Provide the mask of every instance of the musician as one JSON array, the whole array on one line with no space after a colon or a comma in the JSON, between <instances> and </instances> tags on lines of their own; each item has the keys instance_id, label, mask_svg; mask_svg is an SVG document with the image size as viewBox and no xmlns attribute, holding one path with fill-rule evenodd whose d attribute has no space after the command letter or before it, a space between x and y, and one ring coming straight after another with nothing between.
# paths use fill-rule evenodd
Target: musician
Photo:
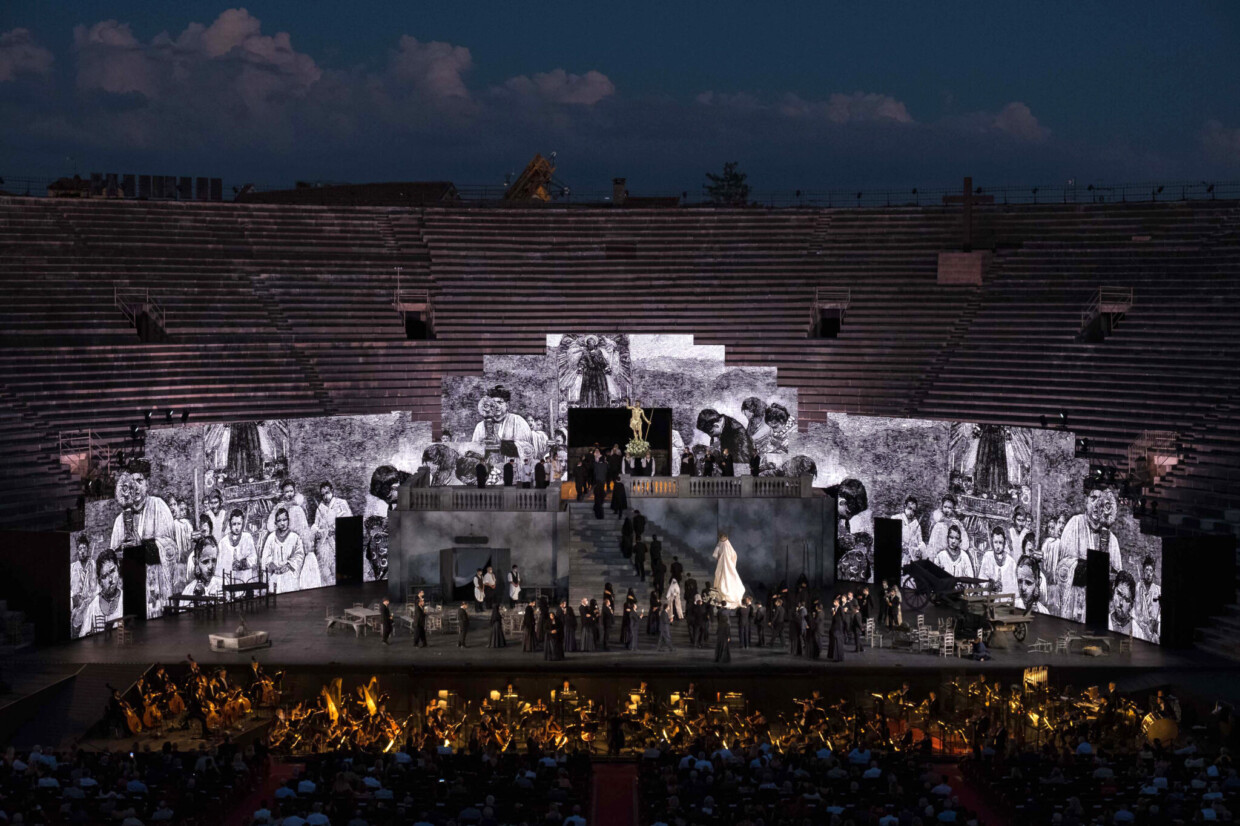
<instances>
[{"instance_id":1,"label":"musician","mask_svg":"<svg viewBox=\"0 0 1240 826\"><path fill-rule=\"evenodd\" d=\"M394 625L392 613L390 607L390 599L386 597L382 600L381 607L382 637L382 643L389 646Z\"/></svg>"},{"instance_id":2,"label":"musician","mask_svg":"<svg viewBox=\"0 0 1240 826\"><path fill-rule=\"evenodd\" d=\"M457 610L458 632L457 648L467 648L467 638L469 630L469 615L466 602L462 602Z\"/></svg>"}]
</instances>

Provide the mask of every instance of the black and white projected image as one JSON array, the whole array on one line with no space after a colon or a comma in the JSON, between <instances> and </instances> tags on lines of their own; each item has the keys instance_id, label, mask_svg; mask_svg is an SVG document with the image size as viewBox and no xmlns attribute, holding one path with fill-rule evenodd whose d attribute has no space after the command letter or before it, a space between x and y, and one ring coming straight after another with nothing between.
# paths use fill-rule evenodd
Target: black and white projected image
<instances>
[{"instance_id":1,"label":"black and white projected image","mask_svg":"<svg viewBox=\"0 0 1240 826\"><path fill-rule=\"evenodd\" d=\"M71 635L77 637L103 630L105 625L121 618L123 611L123 594L119 558L115 552L105 547L92 548L90 535L83 530L72 537L70 582L71 618Z\"/></svg>"}]
</instances>

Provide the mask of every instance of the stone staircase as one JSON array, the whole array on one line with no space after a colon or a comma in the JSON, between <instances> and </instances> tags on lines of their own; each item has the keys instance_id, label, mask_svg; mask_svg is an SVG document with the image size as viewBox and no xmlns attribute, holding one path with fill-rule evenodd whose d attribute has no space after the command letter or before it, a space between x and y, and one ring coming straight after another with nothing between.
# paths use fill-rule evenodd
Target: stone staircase
<instances>
[{"instance_id":1,"label":"stone staircase","mask_svg":"<svg viewBox=\"0 0 1240 826\"><path fill-rule=\"evenodd\" d=\"M570 536L567 548L569 559L569 591L571 604L579 605L582 598L600 599L606 582L610 582L619 601L629 588L633 589L643 607L648 604L649 580L642 582L637 578L631 561L624 558L620 551L620 539L623 520L616 517L609 508L605 510L605 517L601 520L595 519L592 502L569 501L568 508L570 519ZM652 535L658 535L662 543L664 564L670 567L672 557L677 556L688 571L693 573L700 586L709 581L714 567L709 554L691 547L667 532L656 522L649 520L644 535L647 543Z\"/></svg>"}]
</instances>

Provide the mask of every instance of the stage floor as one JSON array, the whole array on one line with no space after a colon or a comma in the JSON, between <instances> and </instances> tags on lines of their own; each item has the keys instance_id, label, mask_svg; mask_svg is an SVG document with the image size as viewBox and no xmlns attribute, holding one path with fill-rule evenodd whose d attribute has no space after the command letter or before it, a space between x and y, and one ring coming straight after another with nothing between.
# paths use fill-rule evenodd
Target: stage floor
<instances>
[{"instance_id":1,"label":"stage floor","mask_svg":"<svg viewBox=\"0 0 1240 826\"><path fill-rule=\"evenodd\" d=\"M855 670L996 671L1037 665L1104 670L1220 670L1240 672L1240 664L1197 650L1172 650L1134 640L1132 652L1117 653L1119 637L1114 637L1110 656L1029 653L1026 646L1037 638L1052 639L1067 629L1081 631L1080 625L1040 615L1032 624L1027 643L1018 643L1008 634L995 635L992 660L983 663L896 648L868 649L862 654L847 652L843 663L792 657L786 647L741 649L733 636L730 665L715 664L712 633L708 649L689 648L685 624L677 623L673 630L675 653L655 652L655 638L646 634L643 620L640 651L630 653L614 642L611 652L569 654L563 662L545 662L542 653L522 653L519 635L505 649L488 649L489 626L485 614L473 614L468 649L456 648L456 634L431 633L429 648L415 649L408 631L401 625L387 647L374 632L356 638L351 629L325 630L326 611L383 599L385 582L324 589L281 595L275 605L247 610L246 619L249 628L268 632L273 646L250 653L215 652L208 647L207 634L236 630L239 614L233 607L202 618L187 614L162 618L137 625L132 644L121 646L101 635L24 652L10 660L10 670L77 663L177 663L190 653L203 664L245 665L253 655L267 667L338 666L389 672L413 668L416 672L573 673L622 672L660 674L829 674ZM937 608L926 606L927 623L937 622Z\"/></svg>"}]
</instances>

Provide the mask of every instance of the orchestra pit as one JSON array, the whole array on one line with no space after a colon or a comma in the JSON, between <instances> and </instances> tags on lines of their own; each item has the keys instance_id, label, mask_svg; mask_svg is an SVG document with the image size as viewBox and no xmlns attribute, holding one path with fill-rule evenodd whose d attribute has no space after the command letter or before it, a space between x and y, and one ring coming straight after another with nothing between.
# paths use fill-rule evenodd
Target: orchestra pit
<instances>
[{"instance_id":1,"label":"orchestra pit","mask_svg":"<svg viewBox=\"0 0 1240 826\"><path fill-rule=\"evenodd\" d=\"M966 181L958 192L886 204L734 206L639 198L556 203L534 196L551 173L537 158L504 201L465 197L447 182L242 193L236 201L181 196L164 182L102 175L65 197L0 197L0 448L7 459L0 501L4 658L0 666L0 809L6 822L445 824L1173 823L1232 818L1240 785L1232 760L1240 635L1236 574L1240 441L1240 189L1179 199L1058 196L1011 203Z\"/></svg>"}]
</instances>

